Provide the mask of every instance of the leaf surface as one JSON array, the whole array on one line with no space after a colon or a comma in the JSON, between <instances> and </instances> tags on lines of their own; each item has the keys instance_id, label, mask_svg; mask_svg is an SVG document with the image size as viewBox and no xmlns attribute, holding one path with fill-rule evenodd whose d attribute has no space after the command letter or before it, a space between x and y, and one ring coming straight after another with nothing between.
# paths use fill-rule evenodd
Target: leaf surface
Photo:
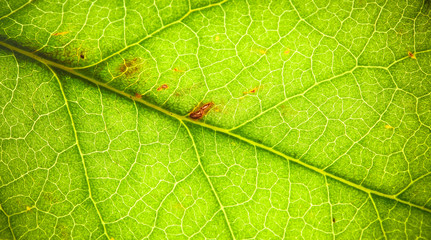
<instances>
[{"instance_id":1,"label":"leaf surface","mask_svg":"<svg viewBox=\"0 0 431 240\"><path fill-rule=\"evenodd\" d=\"M431 233L431 7L429 1L244 1L82 1L76 0L36 1L3 1L0 6L0 239L7 239L216 239L430 239ZM188 115L211 101L214 105L200 120L191 119Z\"/></svg>"}]
</instances>

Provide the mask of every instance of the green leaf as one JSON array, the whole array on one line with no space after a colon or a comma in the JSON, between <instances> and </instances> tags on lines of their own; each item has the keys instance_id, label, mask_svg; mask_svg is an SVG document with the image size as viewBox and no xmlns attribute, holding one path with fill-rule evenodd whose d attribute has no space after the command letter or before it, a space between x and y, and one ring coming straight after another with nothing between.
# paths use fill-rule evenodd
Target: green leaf
<instances>
[{"instance_id":1,"label":"green leaf","mask_svg":"<svg viewBox=\"0 0 431 240\"><path fill-rule=\"evenodd\" d=\"M0 239L214 239L431 239L431 1L303 1L177 0L161 1L1 0L0 8ZM188 114L211 102L212 106L201 119L191 119Z\"/></svg>"}]
</instances>

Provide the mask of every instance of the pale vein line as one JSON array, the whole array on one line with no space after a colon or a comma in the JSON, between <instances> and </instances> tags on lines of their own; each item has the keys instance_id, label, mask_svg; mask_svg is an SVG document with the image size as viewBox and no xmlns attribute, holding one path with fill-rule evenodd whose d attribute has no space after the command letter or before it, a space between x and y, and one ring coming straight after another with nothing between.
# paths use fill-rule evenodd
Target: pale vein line
<instances>
[{"instance_id":1,"label":"pale vein line","mask_svg":"<svg viewBox=\"0 0 431 240\"><path fill-rule=\"evenodd\" d=\"M191 14L194 12L200 11L214 6L218 6L228 1L229 0L223 0L223 1L213 4L208 5L203 7L192 9L179 19L163 26L160 28L144 37L140 40L136 42L126 46L125 48L119 50L104 58L103 58L96 62L82 67L74 67L71 69L83 69L91 67L96 65L107 60L108 59L123 52L132 47L138 45L144 41L152 37L158 33L176 24L181 22Z\"/></svg>"},{"instance_id":2,"label":"pale vein line","mask_svg":"<svg viewBox=\"0 0 431 240\"><path fill-rule=\"evenodd\" d=\"M229 221L224 207L210 179L203 166L195 143L194 138L189 129L187 125L181 120L180 119L181 124L185 127L192 142L194 150L195 150L196 156L198 160L198 163L206 178L218 203L224 215L225 220L230 232L233 239L236 239Z\"/></svg>"},{"instance_id":3,"label":"pale vein line","mask_svg":"<svg viewBox=\"0 0 431 240\"><path fill-rule=\"evenodd\" d=\"M12 235L14 240L16 239L16 237L13 230L10 220L11 215L10 217L4 210L0 204L0 211L4 213L8 220L9 229L10 229Z\"/></svg>"},{"instance_id":4,"label":"pale vein line","mask_svg":"<svg viewBox=\"0 0 431 240\"><path fill-rule=\"evenodd\" d=\"M0 16L0 20L1 20L8 17L16 12L20 10L32 2L34 0L30 0L24 4L16 9L11 11L11 12L1 17Z\"/></svg>"},{"instance_id":5,"label":"pale vein line","mask_svg":"<svg viewBox=\"0 0 431 240\"><path fill-rule=\"evenodd\" d=\"M90 185L88 173L86 164L81 149L77 134L77 132L72 115L72 114L69 107L68 101L65 94L61 83L56 73L50 66L46 65L47 67L52 73L56 79L58 83L61 93L65 102L65 105L67 109L70 118L73 131L76 142L77 147L81 158L85 174L85 179L87 184L89 195L89 197L95 208L102 225L104 230L104 234L109 238L109 236L107 232L106 227L100 212L92 195L92 191Z\"/></svg>"},{"instance_id":6,"label":"pale vein line","mask_svg":"<svg viewBox=\"0 0 431 240\"><path fill-rule=\"evenodd\" d=\"M327 193L329 195L327 195L330 211L330 218L331 226L332 230L333 240L335 240L336 235L335 232L334 227L334 223L333 218L334 220L333 212L333 208L330 198L330 193L328 181L327 177L325 175L324 179L325 177L325 182Z\"/></svg>"},{"instance_id":7,"label":"pale vein line","mask_svg":"<svg viewBox=\"0 0 431 240\"><path fill-rule=\"evenodd\" d=\"M380 224L381 229L385 239L387 240L386 232L384 230L382 220L380 216L379 212L373 198L372 197L371 193L369 193L369 196L375 210L378 218L378 220Z\"/></svg>"}]
</instances>

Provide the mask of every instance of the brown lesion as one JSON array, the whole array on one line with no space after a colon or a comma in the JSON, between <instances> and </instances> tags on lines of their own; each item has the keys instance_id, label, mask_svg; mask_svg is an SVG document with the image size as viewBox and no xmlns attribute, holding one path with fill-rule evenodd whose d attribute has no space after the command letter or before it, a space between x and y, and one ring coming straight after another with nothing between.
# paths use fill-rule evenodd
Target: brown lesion
<instances>
[{"instance_id":1,"label":"brown lesion","mask_svg":"<svg viewBox=\"0 0 431 240\"><path fill-rule=\"evenodd\" d=\"M262 86L258 86L258 87L253 88L250 90L242 93L245 95L250 94L254 94L255 93L262 88Z\"/></svg>"},{"instance_id":2,"label":"brown lesion","mask_svg":"<svg viewBox=\"0 0 431 240\"><path fill-rule=\"evenodd\" d=\"M185 71L177 67L172 70L175 72L181 73L185 72Z\"/></svg>"},{"instance_id":3,"label":"brown lesion","mask_svg":"<svg viewBox=\"0 0 431 240\"><path fill-rule=\"evenodd\" d=\"M61 32L53 33L52 36L62 36L67 34L71 32L68 31L63 31L65 32Z\"/></svg>"},{"instance_id":4,"label":"brown lesion","mask_svg":"<svg viewBox=\"0 0 431 240\"><path fill-rule=\"evenodd\" d=\"M157 91L161 91L169 88L170 87L166 84L162 84L161 86L157 88Z\"/></svg>"},{"instance_id":5,"label":"brown lesion","mask_svg":"<svg viewBox=\"0 0 431 240\"><path fill-rule=\"evenodd\" d=\"M415 54L409 51L408 54L409 57L413 59L417 59L416 58Z\"/></svg>"},{"instance_id":6,"label":"brown lesion","mask_svg":"<svg viewBox=\"0 0 431 240\"><path fill-rule=\"evenodd\" d=\"M198 120L205 116L214 105L214 103L212 102L210 102L198 107L198 110L195 110L196 108L189 114L189 117L195 120Z\"/></svg>"},{"instance_id":7,"label":"brown lesion","mask_svg":"<svg viewBox=\"0 0 431 240\"><path fill-rule=\"evenodd\" d=\"M136 57L132 59L124 60L122 64L120 64L119 69L119 70L122 76L123 75L127 78L132 78L138 75L142 70L142 66L143 60L141 59L142 58Z\"/></svg>"}]
</instances>

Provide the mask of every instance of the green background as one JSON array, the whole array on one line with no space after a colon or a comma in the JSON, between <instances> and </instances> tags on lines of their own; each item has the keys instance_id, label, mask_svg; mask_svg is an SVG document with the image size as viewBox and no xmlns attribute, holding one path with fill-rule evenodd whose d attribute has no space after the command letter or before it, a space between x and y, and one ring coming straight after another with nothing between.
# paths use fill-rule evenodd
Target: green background
<instances>
[{"instance_id":1,"label":"green background","mask_svg":"<svg viewBox=\"0 0 431 240\"><path fill-rule=\"evenodd\" d=\"M431 2L395 0L321 1L284 0L280 1L111 0L0 0L0 239L243 239L431 239ZM208 101L215 104L201 120L191 120L187 115ZM169 88L159 89L165 83Z\"/></svg>"}]
</instances>

